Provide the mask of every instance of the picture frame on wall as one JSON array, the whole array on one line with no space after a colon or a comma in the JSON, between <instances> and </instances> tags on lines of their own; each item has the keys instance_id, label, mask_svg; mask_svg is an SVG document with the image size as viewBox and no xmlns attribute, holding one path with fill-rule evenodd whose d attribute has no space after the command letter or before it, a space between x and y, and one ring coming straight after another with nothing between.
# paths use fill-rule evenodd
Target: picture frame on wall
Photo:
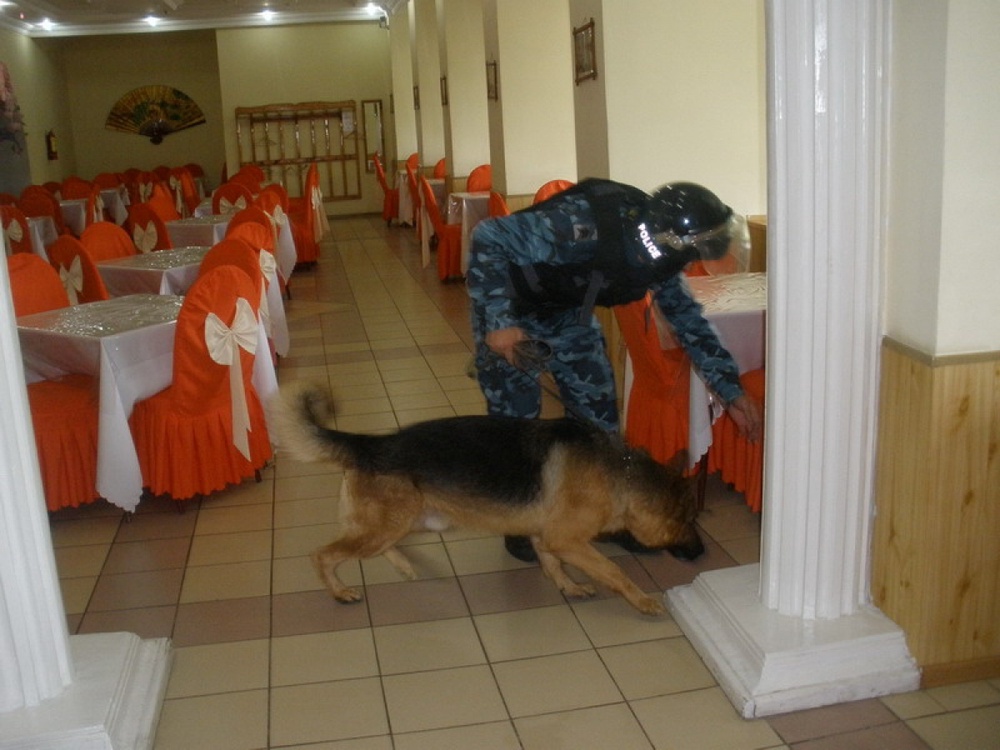
<instances>
[{"instance_id":1,"label":"picture frame on wall","mask_svg":"<svg viewBox=\"0 0 1000 750\"><path fill-rule=\"evenodd\" d=\"M497 61L489 61L486 64L487 96L489 100L498 101L499 99L498 82Z\"/></svg>"},{"instance_id":2,"label":"picture frame on wall","mask_svg":"<svg viewBox=\"0 0 1000 750\"><path fill-rule=\"evenodd\" d=\"M596 52L595 41L595 23L592 17L588 22L580 27L573 27L574 70L575 74L575 83L578 85L584 81L597 78Z\"/></svg>"}]
</instances>

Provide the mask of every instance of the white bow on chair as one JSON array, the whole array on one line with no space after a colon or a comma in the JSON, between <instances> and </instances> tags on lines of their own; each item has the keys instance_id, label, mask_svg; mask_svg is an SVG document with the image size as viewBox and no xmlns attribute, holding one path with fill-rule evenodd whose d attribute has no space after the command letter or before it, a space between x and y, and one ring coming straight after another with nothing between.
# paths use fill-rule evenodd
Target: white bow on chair
<instances>
[{"instance_id":1,"label":"white bow on chair","mask_svg":"<svg viewBox=\"0 0 1000 750\"><path fill-rule=\"evenodd\" d=\"M82 292L83 288L83 276L80 257L76 255L71 263L69 269L60 264L59 275L62 283L66 290L71 305L78 305L78 293Z\"/></svg>"},{"instance_id":2,"label":"white bow on chair","mask_svg":"<svg viewBox=\"0 0 1000 750\"><path fill-rule=\"evenodd\" d=\"M23 230L21 224L16 220L12 220L4 229L10 239L14 242L20 242L23 240L24 236Z\"/></svg>"},{"instance_id":3,"label":"white bow on chair","mask_svg":"<svg viewBox=\"0 0 1000 750\"><path fill-rule=\"evenodd\" d=\"M139 192L140 202L147 202L151 196L153 189L153 182L148 182L144 183L139 183Z\"/></svg>"},{"instance_id":4,"label":"white bow on chair","mask_svg":"<svg viewBox=\"0 0 1000 750\"><path fill-rule=\"evenodd\" d=\"M219 202L220 212L221 214L233 213L246 208L246 201L244 196L239 196L235 202L231 202L226 198L222 197Z\"/></svg>"},{"instance_id":5,"label":"white bow on chair","mask_svg":"<svg viewBox=\"0 0 1000 750\"><path fill-rule=\"evenodd\" d=\"M151 222L144 228L140 225L136 225L133 229L133 240L136 246L141 253L147 253L153 251L157 245L158 235L155 223Z\"/></svg>"},{"instance_id":6,"label":"white bow on chair","mask_svg":"<svg viewBox=\"0 0 1000 750\"><path fill-rule=\"evenodd\" d=\"M266 291L271 279L275 277L277 265L274 256L265 249L261 248L258 253L259 263L262 273L261 295L259 309L260 318L263 324L266 335L270 337L272 333L272 329L269 306Z\"/></svg>"},{"instance_id":7,"label":"white bow on chair","mask_svg":"<svg viewBox=\"0 0 1000 750\"><path fill-rule=\"evenodd\" d=\"M247 460L251 460L247 433L251 430L250 420L239 353L241 348L252 354L256 352L258 329L257 319L249 302L243 298L238 298L236 302L236 310L232 326L227 326L215 313L209 313L205 322L205 338L209 354L216 363L229 366L232 413L233 444Z\"/></svg>"},{"instance_id":8,"label":"white bow on chair","mask_svg":"<svg viewBox=\"0 0 1000 750\"><path fill-rule=\"evenodd\" d=\"M105 204L102 197L98 194L95 199L94 208L94 214L92 218L94 222L102 221L104 217L103 214L105 208Z\"/></svg>"},{"instance_id":9,"label":"white bow on chair","mask_svg":"<svg viewBox=\"0 0 1000 750\"><path fill-rule=\"evenodd\" d=\"M176 176L172 175L169 178L169 186L175 197L175 208L179 214L183 215L182 187L180 179Z\"/></svg>"}]
</instances>

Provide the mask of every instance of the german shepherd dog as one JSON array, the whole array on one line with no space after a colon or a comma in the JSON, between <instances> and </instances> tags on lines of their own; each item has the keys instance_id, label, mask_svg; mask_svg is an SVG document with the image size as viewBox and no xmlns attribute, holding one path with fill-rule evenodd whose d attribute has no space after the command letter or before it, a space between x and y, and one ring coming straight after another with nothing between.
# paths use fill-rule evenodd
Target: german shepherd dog
<instances>
[{"instance_id":1,"label":"german shepherd dog","mask_svg":"<svg viewBox=\"0 0 1000 750\"><path fill-rule=\"evenodd\" d=\"M383 555L408 580L416 577L411 564L395 545L428 516L443 516L456 525L499 534L530 536L544 572L567 597L590 597L597 593L592 585L574 582L562 568L565 562L619 594L643 614L663 613L661 601L643 592L623 571L590 543L600 535L627 530L644 546L670 549L676 556L692 559L705 550L694 525L696 506L690 482L681 476L680 467L666 466L597 428L572 419L536 420L488 416L453 417L417 423L387 435L350 434L325 427L333 413L328 392L312 384L283 389L271 415L279 448L304 461L330 461L346 472L341 487L341 510L346 530L338 539L316 551L311 558L332 596L343 603L361 601L361 593L340 581L335 570L342 561Z\"/></svg>"}]
</instances>

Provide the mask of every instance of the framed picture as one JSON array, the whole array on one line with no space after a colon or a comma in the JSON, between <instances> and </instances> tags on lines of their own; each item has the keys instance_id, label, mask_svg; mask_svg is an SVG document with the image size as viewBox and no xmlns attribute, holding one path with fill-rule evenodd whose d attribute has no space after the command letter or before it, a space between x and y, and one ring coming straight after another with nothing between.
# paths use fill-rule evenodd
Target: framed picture
<instances>
[{"instance_id":1,"label":"framed picture","mask_svg":"<svg viewBox=\"0 0 1000 750\"><path fill-rule=\"evenodd\" d=\"M488 61L486 65L487 93L488 100L499 101L497 61Z\"/></svg>"},{"instance_id":2,"label":"framed picture","mask_svg":"<svg viewBox=\"0 0 1000 750\"><path fill-rule=\"evenodd\" d=\"M440 88L441 102L442 106L448 106L448 93L447 76L442 76L440 79Z\"/></svg>"},{"instance_id":3,"label":"framed picture","mask_svg":"<svg viewBox=\"0 0 1000 750\"><path fill-rule=\"evenodd\" d=\"M573 31L574 43L574 59L575 81L577 85L584 81L597 78L595 42L595 24L592 17L587 23L578 28L574 27Z\"/></svg>"}]
</instances>

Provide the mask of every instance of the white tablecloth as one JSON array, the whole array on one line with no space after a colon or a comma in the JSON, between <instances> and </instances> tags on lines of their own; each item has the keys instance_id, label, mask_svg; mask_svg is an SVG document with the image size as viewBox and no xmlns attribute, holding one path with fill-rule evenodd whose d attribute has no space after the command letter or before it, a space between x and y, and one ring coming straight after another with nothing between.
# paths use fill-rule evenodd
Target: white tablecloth
<instances>
[{"instance_id":1,"label":"white tablecloth","mask_svg":"<svg viewBox=\"0 0 1000 750\"><path fill-rule=\"evenodd\" d=\"M128 422L134 403L164 389L171 384L174 339L177 319L183 298L169 295L132 295L104 301L83 304L19 318L17 324L27 383L75 372L99 377L99 423L97 469L97 491L109 501L129 512L135 509L141 497L143 483L137 455ZM269 398L278 390L272 359L268 356L257 356L255 360L253 383L263 401ZM258 337L258 351L268 352L262 325Z\"/></svg>"},{"instance_id":2,"label":"white tablecloth","mask_svg":"<svg viewBox=\"0 0 1000 750\"><path fill-rule=\"evenodd\" d=\"M106 209L114 222L119 225L123 225L126 221L128 217L127 207L130 203L127 191L124 187L119 188L114 188L104 189L100 191L100 195Z\"/></svg>"},{"instance_id":3,"label":"white tablecloth","mask_svg":"<svg viewBox=\"0 0 1000 750\"><path fill-rule=\"evenodd\" d=\"M276 260L281 277L286 280L290 279L297 261L297 253L290 220L285 216L278 224L278 231L276 245ZM212 217L212 203L210 198L201 202L194 211L194 216L199 218Z\"/></svg>"},{"instance_id":4,"label":"white tablecloth","mask_svg":"<svg viewBox=\"0 0 1000 750\"><path fill-rule=\"evenodd\" d=\"M81 235L86 225L86 198L80 198L76 199L59 200L60 209L63 219L67 227L77 238Z\"/></svg>"},{"instance_id":5,"label":"white tablecloth","mask_svg":"<svg viewBox=\"0 0 1000 750\"><path fill-rule=\"evenodd\" d=\"M398 223L413 226L415 223L415 216L413 203L408 182L407 173L404 171L399 171L396 176L396 185L399 197Z\"/></svg>"},{"instance_id":6,"label":"white tablecloth","mask_svg":"<svg viewBox=\"0 0 1000 750\"><path fill-rule=\"evenodd\" d=\"M97 262L97 267L108 291L114 297L143 293L183 295L197 278L201 262L210 248L205 246L195 246L142 254Z\"/></svg>"},{"instance_id":7,"label":"white tablecloth","mask_svg":"<svg viewBox=\"0 0 1000 750\"><path fill-rule=\"evenodd\" d=\"M46 249L59 237L54 220L51 216L40 216L38 217L27 217L28 226L31 238L31 242L34 253L47 261L49 261Z\"/></svg>"},{"instance_id":8,"label":"white tablecloth","mask_svg":"<svg viewBox=\"0 0 1000 750\"><path fill-rule=\"evenodd\" d=\"M213 215L168 221L165 224L172 243L176 247L199 246L212 246L224 238L231 215L217 215Z\"/></svg>"},{"instance_id":9,"label":"white tablecloth","mask_svg":"<svg viewBox=\"0 0 1000 750\"><path fill-rule=\"evenodd\" d=\"M462 223L462 242L461 269L463 274L467 273L472 231L479 222L489 216L489 192L480 192L463 192L451 193L448 198L447 223Z\"/></svg>"}]
</instances>

